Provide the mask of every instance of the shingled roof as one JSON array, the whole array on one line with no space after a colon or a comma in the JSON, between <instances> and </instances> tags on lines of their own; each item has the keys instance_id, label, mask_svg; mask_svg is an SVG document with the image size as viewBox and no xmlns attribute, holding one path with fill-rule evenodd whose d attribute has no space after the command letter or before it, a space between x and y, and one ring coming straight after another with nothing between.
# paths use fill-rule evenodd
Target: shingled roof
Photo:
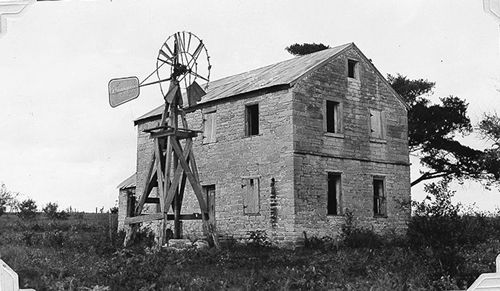
<instances>
[{"instance_id":1,"label":"shingled roof","mask_svg":"<svg viewBox=\"0 0 500 291\"><path fill-rule=\"evenodd\" d=\"M207 93L198 104L202 104L217 100L223 99L238 95L271 87L282 85L292 85L305 74L355 44L349 43L306 55L297 57L277 63L256 69L243 73L227 77L214 81L210 82ZM135 120L135 122L154 116L161 115L163 111L164 104L147 113Z\"/></svg>"},{"instance_id":2,"label":"shingled roof","mask_svg":"<svg viewBox=\"0 0 500 291\"><path fill-rule=\"evenodd\" d=\"M120 183L117 187L120 190L129 188L136 187L136 173L135 173Z\"/></svg>"}]
</instances>

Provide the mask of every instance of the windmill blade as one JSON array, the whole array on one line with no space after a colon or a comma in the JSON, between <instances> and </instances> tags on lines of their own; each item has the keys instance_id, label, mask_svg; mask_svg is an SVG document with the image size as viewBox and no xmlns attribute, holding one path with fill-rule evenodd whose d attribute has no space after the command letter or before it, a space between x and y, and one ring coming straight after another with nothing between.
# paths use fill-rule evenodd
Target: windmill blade
<instances>
[{"instance_id":1,"label":"windmill blade","mask_svg":"<svg viewBox=\"0 0 500 291\"><path fill-rule=\"evenodd\" d=\"M134 77L119 78L110 80L108 84L109 102L111 107L116 107L127 102L137 98L140 93L139 82L138 78L134 76Z\"/></svg>"},{"instance_id":2,"label":"windmill blade","mask_svg":"<svg viewBox=\"0 0 500 291\"><path fill-rule=\"evenodd\" d=\"M171 83L169 90L165 96L165 101L168 103L172 103L172 102L177 95L177 94L180 89L178 84L175 84Z\"/></svg>"},{"instance_id":3,"label":"windmill blade","mask_svg":"<svg viewBox=\"0 0 500 291\"><path fill-rule=\"evenodd\" d=\"M188 102L189 106L195 106L201 99L206 93L196 81L192 81L194 82L187 88L187 94Z\"/></svg>"}]
</instances>

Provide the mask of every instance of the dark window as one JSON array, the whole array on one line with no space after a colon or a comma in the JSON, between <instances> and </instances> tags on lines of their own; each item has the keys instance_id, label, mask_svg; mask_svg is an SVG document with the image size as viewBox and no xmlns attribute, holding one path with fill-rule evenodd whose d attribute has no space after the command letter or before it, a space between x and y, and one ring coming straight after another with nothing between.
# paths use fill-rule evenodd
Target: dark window
<instances>
[{"instance_id":1,"label":"dark window","mask_svg":"<svg viewBox=\"0 0 500 291\"><path fill-rule=\"evenodd\" d=\"M246 136L258 135L259 133L259 109L258 104L253 104L255 105L247 105L246 108Z\"/></svg>"},{"instance_id":2,"label":"dark window","mask_svg":"<svg viewBox=\"0 0 500 291\"><path fill-rule=\"evenodd\" d=\"M358 62L354 60L350 60L349 58L348 63L348 76L349 78L353 78L358 79Z\"/></svg>"},{"instance_id":3,"label":"dark window","mask_svg":"<svg viewBox=\"0 0 500 291\"><path fill-rule=\"evenodd\" d=\"M374 202L374 215L377 216L385 216L387 215L386 208L386 200L384 184L384 180L381 178L376 178L373 180Z\"/></svg>"},{"instance_id":4,"label":"dark window","mask_svg":"<svg viewBox=\"0 0 500 291\"><path fill-rule=\"evenodd\" d=\"M326 131L330 133L339 133L340 131L340 112L339 108L340 106L338 102L330 101L331 100L326 100Z\"/></svg>"},{"instance_id":5,"label":"dark window","mask_svg":"<svg viewBox=\"0 0 500 291\"><path fill-rule=\"evenodd\" d=\"M336 173L328 173L328 192L327 215L338 215L342 214L341 195L341 175Z\"/></svg>"},{"instance_id":6,"label":"dark window","mask_svg":"<svg viewBox=\"0 0 500 291\"><path fill-rule=\"evenodd\" d=\"M209 223L214 224L215 224L215 185L206 185L208 186L203 186L203 190L206 195L206 199L207 203L209 218Z\"/></svg>"},{"instance_id":7,"label":"dark window","mask_svg":"<svg viewBox=\"0 0 500 291\"><path fill-rule=\"evenodd\" d=\"M135 216L136 199L135 195L135 191L132 191L128 190L127 193L127 215L128 217L132 217Z\"/></svg>"}]
</instances>

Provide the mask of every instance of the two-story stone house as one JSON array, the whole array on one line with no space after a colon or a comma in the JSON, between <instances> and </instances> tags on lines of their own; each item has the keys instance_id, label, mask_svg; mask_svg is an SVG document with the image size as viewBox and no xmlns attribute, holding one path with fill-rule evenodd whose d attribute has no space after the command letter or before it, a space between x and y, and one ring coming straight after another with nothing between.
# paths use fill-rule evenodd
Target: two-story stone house
<instances>
[{"instance_id":1,"label":"two-story stone house","mask_svg":"<svg viewBox=\"0 0 500 291\"><path fill-rule=\"evenodd\" d=\"M205 191L211 213L215 215L217 230L222 237L245 238L249 231L265 230L270 239L278 243L295 243L301 240L305 231L308 236L338 236L346 211L352 211L359 224L379 232L390 231L404 232L411 210L403 205L410 200L410 178L407 127L407 106L374 66L355 45L351 43L289 60L211 82L208 92L196 106L186 109L190 128L204 130L203 136L196 138L193 148L197 161L201 183ZM142 193L145 183L148 159L153 149L152 141L143 130L157 125L163 108L159 107L136 120L138 129L137 172L137 193ZM183 221L183 236L193 238L202 234L201 221ZM189 192L184 197L183 213L199 212L195 196ZM119 211L125 211L127 198L122 194Z\"/></svg>"}]
</instances>

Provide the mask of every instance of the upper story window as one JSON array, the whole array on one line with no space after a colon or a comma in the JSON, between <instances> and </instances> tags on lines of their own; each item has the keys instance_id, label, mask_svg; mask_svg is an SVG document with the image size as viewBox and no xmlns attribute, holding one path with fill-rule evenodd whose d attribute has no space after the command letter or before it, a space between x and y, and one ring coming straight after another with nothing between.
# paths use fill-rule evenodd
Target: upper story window
<instances>
[{"instance_id":1,"label":"upper story window","mask_svg":"<svg viewBox=\"0 0 500 291\"><path fill-rule=\"evenodd\" d=\"M340 106L339 102L332 101L330 100L326 100L326 131L330 133L339 133L340 131Z\"/></svg>"},{"instance_id":2,"label":"upper story window","mask_svg":"<svg viewBox=\"0 0 500 291\"><path fill-rule=\"evenodd\" d=\"M258 104L254 104L250 105L246 105L245 112L245 135L248 136L259 135L259 108Z\"/></svg>"},{"instance_id":3,"label":"upper story window","mask_svg":"<svg viewBox=\"0 0 500 291\"><path fill-rule=\"evenodd\" d=\"M370 137L372 138L379 139L383 139L384 137L384 116L383 111L380 110L370 109Z\"/></svg>"},{"instance_id":4,"label":"upper story window","mask_svg":"<svg viewBox=\"0 0 500 291\"><path fill-rule=\"evenodd\" d=\"M212 111L204 112L203 115L203 143L206 144L216 142L216 111L214 110Z\"/></svg>"},{"instance_id":5,"label":"upper story window","mask_svg":"<svg viewBox=\"0 0 500 291\"><path fill-rule=\"evenodd\" d=\"M386 197L384 181L384 177L375 177L373 180L373 192L374 204L373 206L374 216L380 216L385 217L387 216Z\"/></svg>"},{"instance_id":6,"label":"upper story window","mask_svg":"<svg viewBox=\"0 0 500 291\"><path fill-rule=\"evenodd\" d=\"M326 99L324 102L324 128L327 133L342 133L342 104L339 100L331 99Z\"/></svg>"},{"instance_id":7,"label":"upper story window","mask_svg":"<svg viewBox=\"0 0 500 291\"><path fill-rule=\"evenodd\" d=\"M349 59L348 60L347 64L348 68L348 77L351 78L360 80L359 79L359 62L355 60Z\"/></svg>"}]
</instances>

